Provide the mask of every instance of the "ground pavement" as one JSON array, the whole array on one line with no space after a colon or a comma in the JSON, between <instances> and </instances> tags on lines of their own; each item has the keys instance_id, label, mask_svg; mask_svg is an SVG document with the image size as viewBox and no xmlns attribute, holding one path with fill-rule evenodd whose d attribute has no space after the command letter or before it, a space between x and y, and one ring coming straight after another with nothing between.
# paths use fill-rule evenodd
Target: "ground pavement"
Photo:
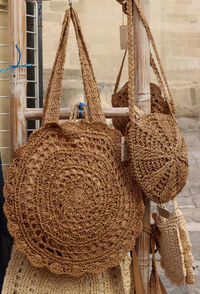
<instances>
[{"instance_id":1,"label":"ground pavement","mask_svg":"<svg viewBox=\"0 0 200 294\"><path fill-rule=\"evenodd\" d=\"M200 294L200 119L179 118L178 123L181 128L187 145L189 161L189 175L187 183L182 192L178 195L177 199L180 207L183 213L188 226L189 233L192 245L192 252L194 256L194 265L193 263L195 274L195 286L174 287L165 277L162 269L159 268L159 274L167 290L167 294ZM154 210L155 205L152 205L152 210Z\"/></svg>"}]
</instances>

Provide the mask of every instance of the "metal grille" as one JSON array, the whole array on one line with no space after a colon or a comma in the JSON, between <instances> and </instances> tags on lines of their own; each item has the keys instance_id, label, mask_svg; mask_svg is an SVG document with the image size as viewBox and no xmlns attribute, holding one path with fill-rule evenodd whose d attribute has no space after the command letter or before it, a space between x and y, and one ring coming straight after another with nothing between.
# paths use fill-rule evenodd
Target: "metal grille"
<instances>
[{"instance_id":1,"label":"metal grille","mask_svg":"<svg viewBox=\"0 0 200 294\"><path fill-rule=\"evenodd\" d=\"M33 66L27 68L27 108L38 108L40 105L39 96L40 98L40 94L39 71L39 55L38 32L38 1L27 0L26 5L26 22L27 44L27 63L32 63ZM40 126L40 120L32 120L27 122L27 135L29 136L33 130Z\"/></svg>"},{"instance_id":2,"label":"metal grille","mask_svg":"<svg viewBox=\"0 0 200 294\"><path fill-rule=\"evenodd\" d=\"M6 172L8 165L9 167L10 157L10 99L9 82L9 78L0 78L0 150L2 158L3 165L3 169L4 173ZM9 66L8 49L9 46L8 41L8 10L4 9L0 9L0 69L2 69Z\"/></svg>"}]
</instances>

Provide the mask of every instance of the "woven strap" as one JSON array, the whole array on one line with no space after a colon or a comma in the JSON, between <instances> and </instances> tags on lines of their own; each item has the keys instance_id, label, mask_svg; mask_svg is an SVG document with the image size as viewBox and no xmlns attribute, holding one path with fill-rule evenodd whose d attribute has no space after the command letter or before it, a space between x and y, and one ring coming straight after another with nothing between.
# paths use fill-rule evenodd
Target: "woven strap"
<instances>
[{"instance_id":1,"label":"woven strap","mask_svg":"<svg viewBox=\"0 0 200 294\"><path fill-rule=\"evenodd\" d=\"M162 65L156 45L151 31L145 16L141 7L139 4L138 0L132 0L134 1L140 16L144 26L149 39L151 43L157 60L160 68L160 70L166 86L170 99L170 103L169 105L171 112L173 112L171 109L171 104L174 108L174 101L171 93L169 87L168 83L163 66Z\"/></svg>"},{"instance_id":2,"label":"woven strap","mask_svg":"<svg viewBox=\"0 0 200 294\"><path fill-rule=\"evenodd\" d=\"M74 26L78 48L80 61L85 93L86 94L88 109L88 113L90 121L94 121L105 122L105 118L102 110L101 103L98 90L97 85L89 56L85 42L83 36L80 24L76 11L72 7L66 11L63 22L62 26L62 30L61 34L58 48L47 91L46 97L44 105L43 116L43 124L50 122L58 122L59 118L60 110L60 103L62 92L62 82L64 71L64 67L66 56L66 50L69 32L70 18Z\"/></svg>"},{"instance_id":3,"label":"woven strap","mask_svg":"<svg viewBox=\"0 0 200 294\"><path fill-rule=\"evenodd\" d=\"M114 94L117 92L120 80L121 80L122 71L124 66L125 59L126 57L127 51L126 49L122 60L122 61L119 72L117 78L114 90Z\"/></svg>"},{"instance_id":4,"label":"woven strap","mask_svg":"<svg viewBox=\"0 0 200 294\"><path fill-rule=\"evenodd\" d=\"M169 219L170 215L171 215L169 211L168 211L166 206L163 202L162 204L157 204L157 209L159 216L164 218ZM174 206L174 210L178 210L179 208L178 203L175 197L172 201Z\"/></svg>"},{"instance_id":5,"label":"woven strap","mask_svg":"<svg viewBox=\"0 0 200 294\"><path fill-rule=\"evenodd\" d=\"M135 120L134 110L135 90L135 59L134 61L135 55L134 37L133 18L133 7L132 0L127 0L127 17L128 37L128 95L129 109L129 113L130 119L133 123Z\"/></svg>"},{"instance_id":6,"label":"woven strap","mask_svg":"<svg viewBox=\"0 0 200 294\"><path fill-rule=\"evenodd\" d=\"M133 267L134 280L135 292L137 294L145 294L145 291L143 283L141 276L139 267L138 262L137 254L135 249L132 250Z\"/></svg>"}]
</instances>

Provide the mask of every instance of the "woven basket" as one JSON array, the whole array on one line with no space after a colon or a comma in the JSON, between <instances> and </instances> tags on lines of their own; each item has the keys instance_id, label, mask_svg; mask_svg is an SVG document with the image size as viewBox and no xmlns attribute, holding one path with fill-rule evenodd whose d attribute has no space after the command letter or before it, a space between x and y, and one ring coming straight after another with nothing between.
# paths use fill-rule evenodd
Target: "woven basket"
<instances>
[{"instance_id":1,"label":"woven basket","mask_svg":"<svg viewBox=\"0 0 200 294\"><path fill-rule=\"evenodd\" d=\"M167 202L175 197L184 188L188 174L188 163L186 145L179 129L174 118L172 106L173 102L169 103L167 99L166 100L171 114L156 113L146 114L137 120L135 120L134 109L135 84L134 79L135 66L134 63L134 46L130 45L134 42L133 37L132 4L132 1L127 1L129 10L128 17L128 29L129 77L128 89L129 99L129 105L130 121L127 127L127 141L129 152L129 157L132 170L132 175L140 186L146 196L157 203ZM155 49L155 44L148 30L147 31L150 39L154 46L152 47ZM157 50L156 52L156 58L160 61ZM139 7L138 1L135 0L136 7ZM148 26L147 21L144 25Z\"/></svg>"},{"instance_id":2,"label":"woven basket","mask_svg":"<svg viewBox=\"0 0 200 294\"><path fill-rule=\"evenodd\" d=\"M5 204L4 208L8 221L8 228L15 241L16 249L27 256L32 265L39 267L47 267L52 273L78 276L86 272L93 273L99 273L109 267L116 266L135 245L135 241L141 232L144 207L141 191L131 179L127 170L127 163L121 161L121 133L111 128L106 124L92 67L81 30L77 14L74 9L68 9L65 14L59 46L49 84L45 101L42 127L31 134L26 144L15 152L14 159L7 173L7 182L4 189L5 197ZM81 120L77 123L70 121L59 124L60 101L66 49L70 18L71 18L74 26L78 45L85 91L87 100L89 121Z\"/></svg>"},{"instance_id":3,"label":"woven basket","mask_svg":"<svg viewBox=\"0 0 200 294\"><path fill-rule=\"evenodd\" d=\"M160 231L159 246L159 250L161 258L160 263L164 271L166 276L171 282L177 286L185 285L185 283L190 284L194 284L194 272L192 267L193 261L193 257L191 251L192 246L188 235L187 226L182 213L178 206L177 202L174 199L174 211L171 213L168 212L165 207L158 210L157 219L157 225ZM163 208L165 213L163 215Z\"/></svg>"},{"instance_id":4,"label":"woven basket","mask_svg":"<svg viewBox=\"0 0 200 294\"><path fill-rule=\"evenodd\" d=\"M80 277L74 277L66 275L56 275L50 272L46 269L39 269L32 266L24 255L18 253L13 247L12 255L6 273L3 286L2 294L53 294L114 294L118 293L123 294L129 294L134 292L133 285L131 278L133 274L132 273L131 258L127 256L123 262L118 266L107 270L100 274L85 274Z\"/></svg>"}]
</instances>

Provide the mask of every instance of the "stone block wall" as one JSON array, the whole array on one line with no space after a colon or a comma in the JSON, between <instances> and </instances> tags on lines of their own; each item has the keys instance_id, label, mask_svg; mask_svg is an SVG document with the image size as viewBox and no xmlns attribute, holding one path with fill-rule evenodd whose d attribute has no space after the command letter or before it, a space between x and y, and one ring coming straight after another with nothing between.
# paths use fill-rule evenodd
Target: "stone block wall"
<instances>
[{"instance_id":1,"label":"stone block wall","mask_svg":"<svg viewBox=\"0 0 200 294\"><path fill-rule=\"evenodd\" d=\"M153 32L172 91L176 104L177 116L199 117L200 111L200 20L200 2L195 0L169 0L167 1L157 0L151 2L150 10L151 18L151 28ZM104 0L99 1L95 0L73 0L73 7L78 10L83 30L88 47L102 99L103 105L110 105L110 99L123 54L119 44L119 27L122 23L122 14L120 6L115 0L110 1ZM51 0L43 3L44 74L44 88L46 89L57 46L63 15L68 5L66 0ZM73 30L71 25L65 69L65 75L63 85L63 98L62 105L71 105L80 100L84 97L80 72L80 68L77 50ZM127 66L125 66L121 82L122 86L127 79Z\"/></svg>"}]
</instances>

